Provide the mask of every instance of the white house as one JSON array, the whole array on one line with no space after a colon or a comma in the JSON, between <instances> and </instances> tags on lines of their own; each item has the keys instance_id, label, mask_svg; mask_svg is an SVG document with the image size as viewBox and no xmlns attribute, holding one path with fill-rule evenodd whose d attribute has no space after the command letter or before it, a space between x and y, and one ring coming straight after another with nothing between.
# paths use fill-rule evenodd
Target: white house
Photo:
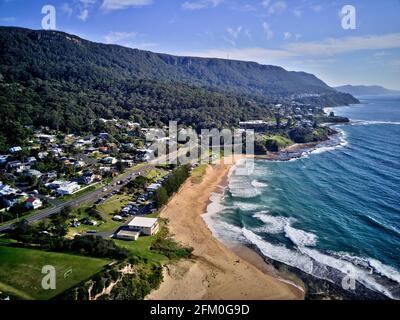
<instances>
[{"instance_id":1,"label":"white house","mask_svg":"<svg viewBox=\"0 0 400 320\"><path fill-rule=\"evenodd\" d=\"M4 196L12 194L16 194L20 191L7 185L2 184L2 182L0 182L0 196Z\"/></svg>"},{"instance_id":2,"label":"white house","mask_svg":"<svg viewBox=\"0 0 400 320\"><path fill-rule=\"evenodd\" d=\"M30 210L34 210L39 209L43 205L41 200L33 197L27 199L25 205L26 208Z\"/></svg>"},{"instance_id":3,"label":"white house","mask_svg":"<svg viewBox=\"0 0 400 320\"><path fill-rule=\"evenodd\" d=\"M136 217L128 224L128 230L140 232L142 234L146 235L151 236L155 234L159 231L159 226L158 219L156 218Z\"/></svg>"},{"instance_id":4,"label":"white house","mask_svg":"<svg viewBox=\"0 0 400 320\"><path fill-rule=\"evenodd\" d=\"M75 182L66 182L60 186L57 190L57 192L58 194L63 196L72 194L79 190L80 190L81 187Z\"/></svg>"}]
</instances>

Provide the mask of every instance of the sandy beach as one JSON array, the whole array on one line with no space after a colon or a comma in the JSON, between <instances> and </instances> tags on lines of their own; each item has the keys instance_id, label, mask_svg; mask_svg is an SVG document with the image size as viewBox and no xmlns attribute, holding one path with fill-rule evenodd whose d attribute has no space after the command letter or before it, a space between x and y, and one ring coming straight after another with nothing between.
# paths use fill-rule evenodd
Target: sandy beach
<instances>
[{"instance_id":1,"label":"sandy beach","mask_svg":"<svg viewBox=\"0 0 400 320\"><path fill-rule=\"evenodd\" d=\"M189 179L161 212L161 217L169 220L169 229L175 240L185 246L193 247L193 258L175 263L164 268L164 280L159 289L150 294L146 299L153 300L179 300L183 299L192 300L216 300L220 299L243 300L249 299L260 300L275 300L304 299L304 293L296 287L280 281L269 273L271 267L266 264L254 253L250 253L238 255L224 245L213 236L202 217L209 203L210 195L214 192L222 192L222 187L226 185L229 171L232 165L222 164L209 165L201 183L195 184ZM246 255L253 258L246 259Z\"/></svg>"}]
</instances>

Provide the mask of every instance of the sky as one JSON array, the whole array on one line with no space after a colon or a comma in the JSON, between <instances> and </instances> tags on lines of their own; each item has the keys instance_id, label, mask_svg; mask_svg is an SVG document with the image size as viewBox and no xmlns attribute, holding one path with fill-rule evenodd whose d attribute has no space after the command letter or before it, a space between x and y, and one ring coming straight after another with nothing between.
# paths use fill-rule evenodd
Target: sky
<instances>
[{"instance_id":1,"label":"sky","mask_svg":"<svg viewBox=\"0 0 400 320\"><path fill-rule=\"evenodd\" d=\"M287 70L304 71L314 74L332 86L348 84L359 85L381 85L388 88L400 90L400 0L324 0L120 0L0 0L0 25L42 29L42 8L46 5L54 6L56 15L56 30L74 34L88 40L171 54L235 59L282 66ZM343 28L342 21L347 21L349 11L342 12L344 5L351 5L355 10L354 28Z\"/></svg>"}]
</instances>

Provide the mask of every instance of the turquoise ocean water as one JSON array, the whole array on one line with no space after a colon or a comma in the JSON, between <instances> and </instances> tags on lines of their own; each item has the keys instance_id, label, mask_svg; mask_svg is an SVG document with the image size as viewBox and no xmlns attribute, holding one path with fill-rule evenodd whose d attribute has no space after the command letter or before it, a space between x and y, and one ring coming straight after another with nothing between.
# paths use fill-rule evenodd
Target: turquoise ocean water
<instances>
[{"instance_id":1,"label":"turquoise ocean water","mask_svg":"<svg viewBox=\"0 0 400 320\"><path fill-rule=\"evenodd\" d=\"M305 154L299 159L287 162L256 161L254 172L249 175L239 175L232 169L228 186L223 197L215 195L205 219L216 235L232 243L236 241L254 246L267 257L299 269L313 276L340 285L346 275L355 281L357 286L364 286L392 298L400 299L400 96L378 96L372 97L360 97L361 105L335 108L334 113L352 118L352 124L336 126L340 133L327 144L322 144L315 150Z\"/></svg>"}]
</instances>

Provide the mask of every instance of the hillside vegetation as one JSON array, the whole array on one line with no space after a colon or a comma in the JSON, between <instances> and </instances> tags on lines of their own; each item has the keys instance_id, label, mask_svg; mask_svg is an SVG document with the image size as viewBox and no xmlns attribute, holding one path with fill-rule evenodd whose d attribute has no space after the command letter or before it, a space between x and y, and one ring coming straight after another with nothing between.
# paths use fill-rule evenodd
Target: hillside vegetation
<instances>
[{"instance_id":1,"label":"hillside vegetation","mask_svg":"<svg viewBox=\"0 0 400 320\"><path fill-rule=\"evenodd\" d=\"M280 67L263 65L252 62L172 56L116 46L94 43L65 33L53 31L35 31L27 29L8 27L0 27L0 124L0 151L10 146L21 144L29 135L25 125L44 125L70 133L96 131L95 119L115 117L134 120L145 125L158 125L173 120L197 128L235 126L242 120L270 118L273 114L271 104L295 99L322 106L332 106L358 102L350 95L337 92L313 75L302 72L289 72ZM317 95L306 98L304 94Z\"/></svg>"}]
</instances>

